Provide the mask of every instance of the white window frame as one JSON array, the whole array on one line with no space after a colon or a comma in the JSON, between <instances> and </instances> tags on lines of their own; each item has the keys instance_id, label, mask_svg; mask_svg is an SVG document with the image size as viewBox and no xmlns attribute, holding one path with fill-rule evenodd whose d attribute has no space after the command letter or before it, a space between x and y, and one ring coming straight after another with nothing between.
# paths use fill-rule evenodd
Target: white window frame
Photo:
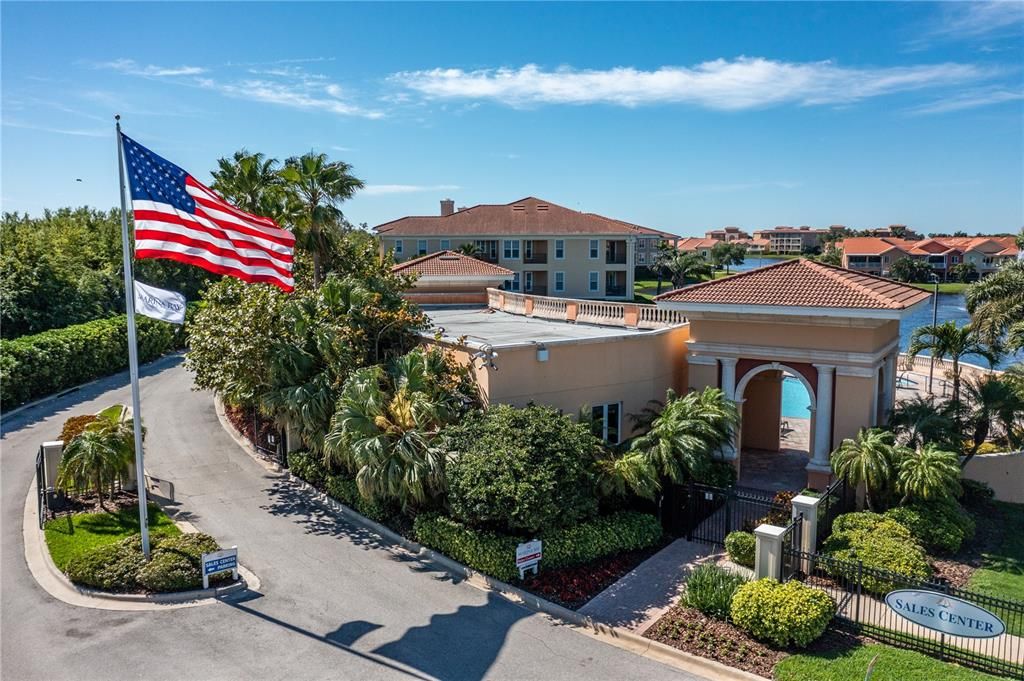
<instances>
[{"instance_id":1,"label":"white window frame","mask_svg":"<svg viewBox=\"0 0 1024 681\"><path fill-rule=\"evenodd\" d=\"M589 259L593 260L597 260L600 255L600 239L591 239L588 246L589 250Z\"/></svg>"},{"instance_id":2,"label":"white window frame","mask_svg":"<svg viewBox=\"0 0 1024 681\"><path fill-rule=\"evenodd\" d=\"M534 271L525 271L522 278L523 284L523 290L526 292L532 292L534 287Z\"/></svg>"},{"instance_id":3,"label":"white window frame","mask_svg":"<svg viewBox=\"0 0 1024 681\"><path fill-rule=\"evenodd\" d=\"M600 271L588 271L588 292L599 293L600 291Z\"/></svg>"},{"instance_id":4,"label":"white window frame","mask_svg":"<svg viewBox=\"0 0 1024 681\"><path fill-rule=\"evenodd\" d=\"M601 433L596 435L609 444L620 444L622 437L622 402L611 403L596 405L592 406L592 417L594 417L594 411L601 410L601 415L595 418L600 418L601 424ZM615 425L616 439L613 443L609 438L609 420L608 415L611 407L614 407L616 412L616 423Z\"/></svg>"},{"instance_id":5,"label":"white window frame","mask_svg":"<svg viewBox=\"0 0 1024 681\"><path fill-rule=\"evenodd\" d=\"M555 252L554 256L555 260L565 260L565 241L560 239L559 240L555 240L554 251Z\"/></svg>"},{"instance_id":6,"label":"white window frame","mask_svg":"<svg viewBox=\"0 0 1024 681\"><path fill-rule=\"evenodd\" d=\"M565 292L565 271L555 271L554 274L554 292Z\"/></svg>"},{"instance_id":7,"label":"white window frame","mask_svg":"<svg viewBox=\"0 0 1024 681\"><path fill-rule=\"evenodd\" d=\"M451 244L449 239L441 239L440 242L440 250L444 251L447 250L451 250Z\"/></svg>"},{"instance_id":8,"label":"white window frame","mask_svg":"<svg viewBox=\"0 0 1024 681\"><path fill-rule=\"evenodd\" d=\"M503 240L502 249L503 258L507 260L519 260L521 257L521 244L520 240Z\"/></svg>"},{"instance_id":9,"label":"white window frame","mask_svg":"<svg viewBox=\"0 0 1024 681\"><path fill-rule=\"evenodd\" d=\"M418 239L417 242L417 255L426 255L429 249L428 248L429 244L427 239Z\"/></svg>"},{"instance_id":10,"label":"white window frame","mask_svg":"<svg viewBox=\"0 0 1024 681\"><path fill-rule=\"evenodd\" d=\"M646 264L646 253L642 252L638 252L637 255L637 260L639 264Z\"/></svg>"},{"instance_id":11,"label":"white window frame","mask_svg":"<svg viewBox=\"0 0 1024 681\"><path fill-rule=\"evenodd\" d=\"M399 256L404 255L404 245L402 239L395 240L394 253Z\"/></svg>"}]
</instances>

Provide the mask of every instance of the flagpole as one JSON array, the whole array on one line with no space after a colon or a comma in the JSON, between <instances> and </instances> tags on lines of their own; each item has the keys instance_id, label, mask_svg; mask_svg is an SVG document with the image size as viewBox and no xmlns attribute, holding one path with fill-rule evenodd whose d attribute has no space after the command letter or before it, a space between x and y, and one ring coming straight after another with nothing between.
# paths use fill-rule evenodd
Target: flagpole
<instances>
[{"instance_id":1,"label":"flagpole","mask_svg":"<svg viewBox=\"0 0 1024 681\"><path fill-rule=\"evenodd\" d=\"M125 298L127 318L129 361L132 398L132 416L134 431L135 459L140 526L143 553L147 561L150 556L150 546L148 526L147 500L143 452L140 398L138 371L138 355L136 335L135 314L134 285L127 216L127 207L123 152L119 115L115 115L115 123L118 154L122 230L122 242Z\"/></svg>"}]
</instances>

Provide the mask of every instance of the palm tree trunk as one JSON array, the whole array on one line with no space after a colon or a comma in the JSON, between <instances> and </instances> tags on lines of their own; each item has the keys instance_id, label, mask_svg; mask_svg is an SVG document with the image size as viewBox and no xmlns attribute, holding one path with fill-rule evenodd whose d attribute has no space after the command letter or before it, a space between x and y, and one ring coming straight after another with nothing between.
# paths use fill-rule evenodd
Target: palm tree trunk
<instances>
[{"instance_id":1,"label":"palm tree trunk","mask_svg":"<svg viewBox=\"0 0 1024 681\"><path fill-rule=\"evenodd\" d=\"M313 276L314 288L319 288L321 281L320 265L321 259L319 251L314 248L313 257Z\"/></svg>"}]
</instances>

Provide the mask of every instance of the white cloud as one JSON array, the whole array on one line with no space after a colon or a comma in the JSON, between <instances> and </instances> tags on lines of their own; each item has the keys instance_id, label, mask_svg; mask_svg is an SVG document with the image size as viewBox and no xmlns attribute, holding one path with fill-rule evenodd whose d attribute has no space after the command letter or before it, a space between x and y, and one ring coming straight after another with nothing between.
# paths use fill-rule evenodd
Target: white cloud
<instances>
[{"instance_id":1,"label":"white cloud","mask_svg":"<svg viewBox=\"0 0 1024 681\"><path fill-rule=\"evenodd\" d=\"M926 104L908 109L907 113L918 115L925 114L937 114L976 108L1008 102L1024 100L1024 92L1011 90L1003 88L990 88L992 89L973 90Z\"/></svg>"},{"instance_id":2,"label":"white cloud","mask_svg":"<svg viewBox=\"0 0 1024 681\"><path fill-rule=\"evenodd\" d=\"M665 66L649 72L626 66L604 70L561 68L549 71L531 63L522 67L466 71L452 68L401 72L391 75L390 81L418 92L430 98L491 100L517 107L541 104L584 104L605 103L630 107L670 102L687 103L717 110L742 110L784 104L812 105L841 104L894 93L947 86L989 78L998 73L997 69L968 64L948 63L894 67L860 68L842 67L830 61L796 63L757 58L741 57L733 60L719 59L687 67Z\"/></svg>"},{"instance_id":3,"label":"white cloud","mask_svg":"<svg viewBox=\"0 0 1024 681\"><path fill-rule=\"evenodd\" d=\"M948 2L939 4L939 17L917 42L926 43L930 38L973 39L985 37L998 37L1016 32L1020 33L1024 26L1024 4L1016 0L1007 0L975 1L969 2Z\"/></svg>"},{"instance_id":4,"label":"white cloud","mask_svg":"<svg viewBox=\"0 0 1024 681\"><path fill-rule=\"evenodd\" d=\"M193 76L205 73L207 69L201 67L184 65L175 67L166 67L151 65L142 65L131 59L118 59L113 61L96 64L96 68L108 69L135 76L153 77Z\"/></svg>"},{"instance_id":5,"label":"white cloud","mask_svg":"<svg viewBox=\"0 0 1024 681\"><path fill-rule=\"evenodd\" d=\"M23 123L17 121L7 120L2 120L2 126L7 127L34 130L56 134L73 136L94 137L109 137L113 135L112 128L107 130L95 129L83 129L59 128Z\"/></svg>"},{"instance_id":6,"label":"white cloud","mask_svg":"<svg viewBox=\"0 0 1024 681\"><path fill-rule=\"evenodd\" d=\"M256 79L246 79L234 82L219 82L212 79L199 79L197 84L204 88L211 89L231 97L273 104L300 109L324 111L330 113L348 116L358 116L373 119L383 118L384 113L377 111L364 109L342 98L341 88L335 84L317 82L304 78L287 82L280 80Z\"/></svg>"},{"instance_id":7,"label":"white cloud","mask_svg":"<svg viewBox=\"0 0 1024 681\"><path fill-rule=\"evenodd\" d=\"M359 193L366 195L374 196L436 191L453 191L461 188L457 185L434 185L430 186L424 185L391 184L368 184Z\"/></svg>"}]
</instances>

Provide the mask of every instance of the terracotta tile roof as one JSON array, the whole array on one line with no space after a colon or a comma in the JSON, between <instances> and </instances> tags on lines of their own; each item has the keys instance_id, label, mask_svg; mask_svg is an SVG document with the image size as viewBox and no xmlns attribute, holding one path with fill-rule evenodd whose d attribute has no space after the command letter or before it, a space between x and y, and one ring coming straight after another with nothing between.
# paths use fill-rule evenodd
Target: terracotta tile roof
<instances>
[{"instance_id":1,"label":"terracotta tile roof","mask_svg":"<svg viewBox=\"0 0 1024 681\"><path fill-rule=\"evenodd\" d=\"M896 249L909 252L914 243L894 238L880 237L849 237L836 244L839 248L849 255L879 255Z\"/></svg>"},{"instance_id":2,"label":"terracotta tile roof","mask_svg":"<svg viewBox=\"0 0 1024 681\"><path fill-rule=\"evenodd\" d=\"M503 279L510 278L515 274L512 270L471 257L464 254L446 250L422 256L393 266L392 272L406 274L415 273L421 276L444 277L456 278L461 277L492 277L496 279Z\"/></svg>"},{"instance_id":3,"label":"terracotta tile roof","mask_svg":"<svg viewBox=\"0 0 1024 681\"><path fill-rule=\"evenodd\" d=\"M902 310L930 297L928 292L905 284L804 259L794 259L672 291L656 297L656 301L729 305L752 305L859 309Z\"/></svg>"},{"instance_id":4,"label":"terracotta tile roof","mask_svg":"<svg viewBox=\"0 0 1024 681\"><path fill-rule=\"evenodd\" d=\"M688 252L703 248L712 248L721 241L715 239L694 237L688 237L690 238L681 239L677 244L678 250Z\"/></svg>"},{"instance_id":5,"label":"terracotta tile roof","mask_svg":"<svg viewBox=\"0 0 1024 681\"><path fill-rule=\"evenodd\" d=\"M464 209L447 216L409 216L379 225L373 229L379 234L385 234L390 237L417 236L437 236L574 235L610 235L635 236L638 232L638 226L594 214L576 211L533 197L527 197L518 201L501 205L483 204Z\"/></svg>"}]
</instances>

